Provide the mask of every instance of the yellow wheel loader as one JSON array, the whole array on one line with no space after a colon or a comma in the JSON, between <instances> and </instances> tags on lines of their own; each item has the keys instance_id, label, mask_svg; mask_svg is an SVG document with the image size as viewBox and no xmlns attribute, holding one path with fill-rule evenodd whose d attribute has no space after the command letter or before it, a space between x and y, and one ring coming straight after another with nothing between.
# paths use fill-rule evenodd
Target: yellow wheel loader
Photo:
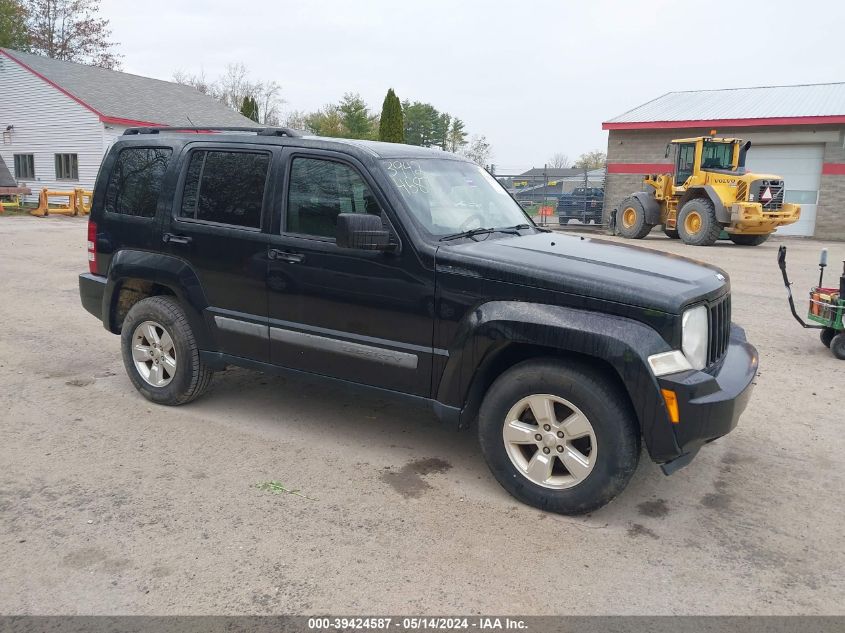
<instances>
[{"instance_id":1,"label":"yellow wheel loader","mask_svg":"<svg viewBox=\"0 0 845 633\"><path fill-rule=\"evenodd\" d=\"M644 177L645 191L635 193L623 200L616 211L616 231L627 238L642 239L659 223L668 237L681 239L687 244L705 246L712 245L724 230L735 244L752 246L762 244L777 227L794 223L800 218L800 205L784 202L784 181L780 176L746 172L745 159L752 142L734 138L717 138L711 136L672 140L666 147L666 158L674 151L674 173L651 174Z\"/></svg>"}]
</instances>

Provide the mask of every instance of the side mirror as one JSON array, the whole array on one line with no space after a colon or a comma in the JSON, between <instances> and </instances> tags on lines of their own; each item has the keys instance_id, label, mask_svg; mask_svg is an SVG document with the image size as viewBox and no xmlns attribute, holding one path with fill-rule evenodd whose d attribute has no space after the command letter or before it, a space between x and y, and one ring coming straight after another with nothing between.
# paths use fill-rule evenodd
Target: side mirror
<instances>
[{"instance_id":1,"label":"side mirror","mask_svg":"<svg viewBox=\"0 0 845 633\"><path fill-rule=\"evenodd\" d=\"M671 144L667 144L665 150L664 158L668 158L670 154L671 146Z\"/></svg>"},{"instance_id":2,"label":"side mirror","mask_svg":"<svg viewBox=\"0 0 845 633\"><path fill-rule=\"evenodd\" d=\"M381 218L375 215L359 213L342 213L337 216L336 239L337 245L342 248L351 248L365 250L386 251L391 249L390 234L384 227Z\"/></svg>"}]
</instances>

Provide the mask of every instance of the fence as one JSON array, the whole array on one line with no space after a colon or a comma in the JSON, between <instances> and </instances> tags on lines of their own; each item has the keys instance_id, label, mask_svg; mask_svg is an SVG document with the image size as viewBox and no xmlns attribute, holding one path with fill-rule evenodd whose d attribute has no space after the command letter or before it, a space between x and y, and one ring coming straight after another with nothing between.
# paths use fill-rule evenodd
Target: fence
<instances>
[{"instance_id":1,"label":"fence","mask_svg":"<svg viewBox=\"0 0 845 633\"><path fill-rule=\"evenodd\" d=\"M495 174L497 179L531 215L537 216L536 221L540 224L590 224L601 225L604 199L605 169L584 170L580 169L555 169L546 167L533 169L521 174ZM552 207L552 213L548 212L548 207Z\"/></svg>"}]
</instances>

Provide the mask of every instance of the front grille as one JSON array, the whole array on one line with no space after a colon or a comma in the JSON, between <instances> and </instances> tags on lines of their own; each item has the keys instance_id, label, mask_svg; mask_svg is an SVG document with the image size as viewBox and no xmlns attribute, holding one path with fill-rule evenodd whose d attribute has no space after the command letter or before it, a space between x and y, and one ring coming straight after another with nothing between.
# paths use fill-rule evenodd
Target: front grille
<instances>
[{"instance_id":1,"label":"front grille","mask_svg":"<svg viewBox=\"0 0 845 633\"><path fill-rule=\"evenodd\" d=\"M736 201L745 201L747 197L748 189L748 184L744 181L739 181L736 192Z\"/></svg>"},{"instance_id":2,"label":"front grille","mask_svg":"<svg viewBox=\"0 0 845 633\"><path fill-rule=\"evenodd\" d=\"M782 180L764 180L759 185L757 192L757 199L761 204L764 211L771 211L782 209L784 198L784 184ZM768 200L764 200L767 189L771 198Z\"/></svg>"},{"instance_id":3,"label":"front grille","mask_svg":"<svg viewBox=\"0 0 845 633\"><path fill-rule=\"evenodd\" d=\"M731 322L731 304L730 293L709 304L709 321L708 356L707 365L709 366L719 361L725 355L729 343Z\"/></svg>"}]
</instances>

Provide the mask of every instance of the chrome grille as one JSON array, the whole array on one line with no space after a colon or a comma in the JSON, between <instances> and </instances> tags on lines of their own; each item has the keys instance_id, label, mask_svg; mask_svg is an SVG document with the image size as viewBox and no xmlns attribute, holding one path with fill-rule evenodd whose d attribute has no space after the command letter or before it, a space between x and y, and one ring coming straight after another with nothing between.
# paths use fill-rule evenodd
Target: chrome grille
<instances>
[{"instance_id":1,"label":"chrome grille","mask_svg":"<svg viewBox=\"0 0 845 633\"><path fill-rule=\"evenodd\" d=\"M727 294L708 305L709 318L708 322L709 326L708 333L708 354L707 365L709 366L721 360L725 354L729 343L731 320L731 303L730 294Z\"/></svg>"}]
</instances>

